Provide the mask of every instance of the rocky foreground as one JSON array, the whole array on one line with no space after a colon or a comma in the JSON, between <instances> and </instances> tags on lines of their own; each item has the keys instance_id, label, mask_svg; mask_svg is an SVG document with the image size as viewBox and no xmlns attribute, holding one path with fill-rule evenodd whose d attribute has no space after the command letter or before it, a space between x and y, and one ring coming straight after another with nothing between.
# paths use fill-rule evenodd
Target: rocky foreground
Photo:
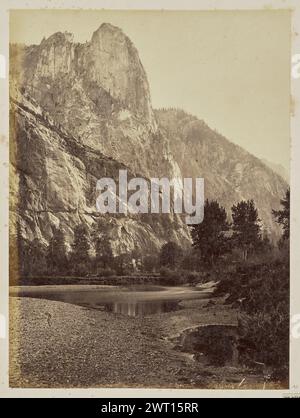
<instances>
[{"instance_id":1,"label":"rocky foreground","mask_svg":"<svg viewBox=\"0 0 300 418\"><path fill-rule=\"evenodd\" d=\"M194 359L192 355L180 351L174 342L183 330L201 324L232 324L236 319L236 312L220 304L212 305L205 301L185 301L182 310L155 315L145 318L134 318L59 302L37 299L12 297L10 303L10 387L17 387L151 387L238 388L242 381L241 388L263 388L264 383L263 376L253 375L250 371L240 367L221 367L205 366Z\"/></svg>"}]
</instances>

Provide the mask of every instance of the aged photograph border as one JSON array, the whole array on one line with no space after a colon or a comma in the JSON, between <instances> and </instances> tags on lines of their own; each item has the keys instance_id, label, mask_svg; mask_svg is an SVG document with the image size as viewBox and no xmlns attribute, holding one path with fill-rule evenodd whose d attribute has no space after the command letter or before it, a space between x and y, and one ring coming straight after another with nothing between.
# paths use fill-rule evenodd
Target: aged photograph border
<instances>
[{"instance_id":1,"label":"aged photograph border","mask_svg":"<svg viewBox=\"0 0 300 418\"><path fill-rule=\"evenodd\" d=\"M1 88L0 104L1 124L4 129L1 133L0 150L1 184L0 229L1 233L0 264L1 273L0 288L0 314L3 318L5 338L0 334L0 396L15 397L51 397L55 396L80 397L163 397L171 396L175 397L282 397L300 394L300 336L295 327L299 324L300 306L300 283L299 279L300 265L300 259L297 253L300 246L300 225L299 221L300 205L300 182L296 172L300 162L300 109L299 105L300 95L300 79L291 75L291 106L290 110L291 118L291 193L292 197L291 206L291 286L290 297L291 309L290 360L290 390L266 391L245 391L185 389L116 389L10 389L8 382L8 253L8 227L9 223L8 206L9 187L8 182L8 150L9 146L8 131L8 59L9 9L45 8L70 9L83 9L149 10L159 10L163 9L182 10L291 10L292 14L291 43L291 70L292 68L292 57L300 53L300 6L297 0L278 1L276 0L267 2L255 0L239 1L235 0L221 1L168 1L95 1L91 0L83 2L73 0L55 1L37 0L30 8L27 1L1 1L1 23L0 54L5 57L5 75L2 71L0 82Z\"/></svg>"}]
</instances>

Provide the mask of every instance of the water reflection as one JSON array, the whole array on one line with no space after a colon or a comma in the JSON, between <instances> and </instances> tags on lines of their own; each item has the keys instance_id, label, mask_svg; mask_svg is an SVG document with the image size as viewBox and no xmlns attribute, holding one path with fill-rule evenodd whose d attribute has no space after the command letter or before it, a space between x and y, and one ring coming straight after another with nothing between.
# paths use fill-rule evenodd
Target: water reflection
<instances>
[{"instance_id":1,"label":"water reflection","mask_svg":"<svg viewBox=\"0 0 300 418\"><path fill-rule=\"evenodd\" d=\"M164 301L154 302L150 301L136 302L125 302L117 302L111 303L106 305L106 310L113 313L125 315L133 317L142 316L146 316L155 314L160 313L172 311L178 309L178 302L174 301Z\"/></svg>"},{"instance_id":2,"label":"water reflection","mask_svg":"<svg viewBox=\"0 0 300 418\"><path fill-rule=\"evenodd\" d=\"M192 289L180 287L167 287L148 285L143 285L129 286L121 288L110 286L95 288L85 285L73 287L61 286L47 286L23 287L19 290L12 292L12 296L37 298L53 300L78 305L88 309L104 310L118 314L127 315L132 317L145 316L171 311L179 309L179 302L188 299L201 299L207 297L207 293L196 291Z\"/></svg>"}]
</instances>

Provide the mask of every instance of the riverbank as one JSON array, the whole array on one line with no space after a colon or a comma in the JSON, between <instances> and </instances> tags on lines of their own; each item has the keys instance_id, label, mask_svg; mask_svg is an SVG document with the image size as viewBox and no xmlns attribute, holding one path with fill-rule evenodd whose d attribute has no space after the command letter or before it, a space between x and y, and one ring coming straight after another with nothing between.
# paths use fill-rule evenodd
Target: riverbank
<instances>
[{"instance_id":1,"label":"riverbank","mask_svg":"<svg viewBox=\"0 0 300 418\"><path fill-rule=\"evenodd\" d=\"M141 284L135 285L82 285L83 284L71 285L62 284L58 285L45 285L37 286L33 285L21 286L10 286L9 291L10 296L21 296L34 297L38 295L42 298L44 294L47 299L47 294L73 293L88 293L92 291L101 291L101 295L109 295L111 294L114 300L118 295L126 294L126 290L134 300L134 296L138 295L140 299L149 299L154 300L158 298L161 299L181 299L198 298L202 295L209 297L214 291L216 287L216 282L210 282L205 284L200 284L195 287L189 286L173 286L145 285Z\"/></svg>"},{"instance_id":2,"label":"riverbank","mask_svg":"<svg viewBox=\"0 0 300 418\"><path fill-rule=\"evenodd\" d=\"M221 299L211 303L207 300L188 300L181 303L181 310L163 313L146 317L131 317L82 307L66 303L39 299L12 297L10 301L10 383L12 387L152 387L185 388L237 388L244 379L243 388L263 388L264 382L263 375L255 375L250 371L238 366L228 366L220 367L203 365L191 356L179 350L174 341L185 329L199 325L212 324L235 325L237 320L237 313L229 307L223 306Z\"/></svg>"},{"instance_id":3,"label":"riverbank","mask_svg":"<svg viewBox=\"0 0 300 418\"><path fill-rule=\"evenodd\" d=\"M26 277L22 277L11 281L10 285L11 287L16 286L43 286L50 285L48 286L63 285L97 285L101 286L110 285L120 286L138 284L160 284L162 280L159 273L140 273L136 274L120 276L89 276L85 277L79 276L56 276Z\"/></svg>"}]
</instances>

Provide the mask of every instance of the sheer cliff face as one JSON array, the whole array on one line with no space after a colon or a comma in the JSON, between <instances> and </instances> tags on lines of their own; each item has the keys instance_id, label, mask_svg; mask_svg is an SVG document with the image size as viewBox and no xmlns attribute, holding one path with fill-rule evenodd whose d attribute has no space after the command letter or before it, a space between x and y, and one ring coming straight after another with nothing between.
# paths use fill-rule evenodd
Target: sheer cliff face
<instances>
[{"instance_id":1,"label":"sheer cliff face","mask_svg":"<svg viewBox=\"0 0 300 418\"><path fill-rule=\"evenodd\" d=\"M81 87L85 87L85 94L92 102L96 101L98 95L105 91L110 97L110 103L95 103L100 107L99 112L104 111L113 113L113 104L120 108L131 109L134 115L140 118L154 128L155 124L151 106L149 86L145 72L136 49L130 40L120 29L108 24L103 24L92 36L91 41L84 44L74 44L72 34L59 32L42 41L40 45L29 49L25 57L26 61L24 71L24 82L39 91L32 93L38 95L42 101L41 84L48 80L49 84L45 86L45 91L50 90L48 95L55 94L50 89L68 82L79 93ZM52 106L46 100L45 105ZM89 82L92 89L87 89ZM27 72L28 67L31 71Z\"/></svg>"},{"instance_id":2,"label":"sheer cliff face","mask_svg":"<svg viewBox=\"0 0 300 418\"><path fill-rule=\"evenodd\" d=\"M279 231L271 220L271 209L276 208L288 185L257 159L211 130L202 122L182 112L153 112L147 78L135 47L120 29L108 24L104 24L94 32L90 41L83 44L74 43L72 35L67 33L57 33L42 41L40 45L25 47L11 45L11 167L12 171L11 206L13 226L20 228L22 236L31 241L36 238L46 245L54 228L59 226L64 230L68 244L72 243L74 226L84 221L91 230L98 215L95 206L95 188L97 180L105 175L117 178L119 168L127 168L132 176L137 175L148 177L204 177L206 184L206 197L217 199L229 209L233 203L241 199L254 198L265 225L277 235ZM189 242L188 229L178 216L167 215L158 219L145 216L107 218L116 254L138 247L146 252L150 249L158 249L166 240L173 240L183 244Z\"/></svg>"},{"instance_id":3,"label":"sheer cliff face","mask_svg":"<svg viewBox=\"0 0 300 418\"><path fill-rule=\"evenodd\" d=\"M170 157L167 143L161 140L152 109L148 82L144 69L140 61L137 50L121 30L108 24L103 24L92 36L91 41L84 44L76 44L72 42L72 36L67 33L57 33L42 41L40 45L27 48L22 52L20 81L26 91L62 126L86 144L126 164L135 172L141 173L149 177L157 174L166 175L177 170L176 164Z\"/></svg>"},{"instance_id":4,"label":"sheer cliff face","mask_svg":"<svg viewBox=\"0 0 300 418\"><path fill-rule=\"evenodd\" d=\"M76 225L85 223L92 235L96 221L102 218L108 226L108 237L115 255L138 249L148 252L157 251L165 241L173 240L184 245L188 244L189 237L187 228L178 216L168 215L153 218L149 215L116 216L102 215L96 212L96 181L105 176L118 180L119 170L127 169L129 180L134 174L123 164L86 145L61 128L31 99L15 90L11 105L10 123L11 127L10 174L10 195L11 231L12 235L20 234L23 239L31 241L38 239L42 245L47 246L55 228L60 228L64 233L69 249L73 240L73 231Z\"/></svg>"}]
</instances>

